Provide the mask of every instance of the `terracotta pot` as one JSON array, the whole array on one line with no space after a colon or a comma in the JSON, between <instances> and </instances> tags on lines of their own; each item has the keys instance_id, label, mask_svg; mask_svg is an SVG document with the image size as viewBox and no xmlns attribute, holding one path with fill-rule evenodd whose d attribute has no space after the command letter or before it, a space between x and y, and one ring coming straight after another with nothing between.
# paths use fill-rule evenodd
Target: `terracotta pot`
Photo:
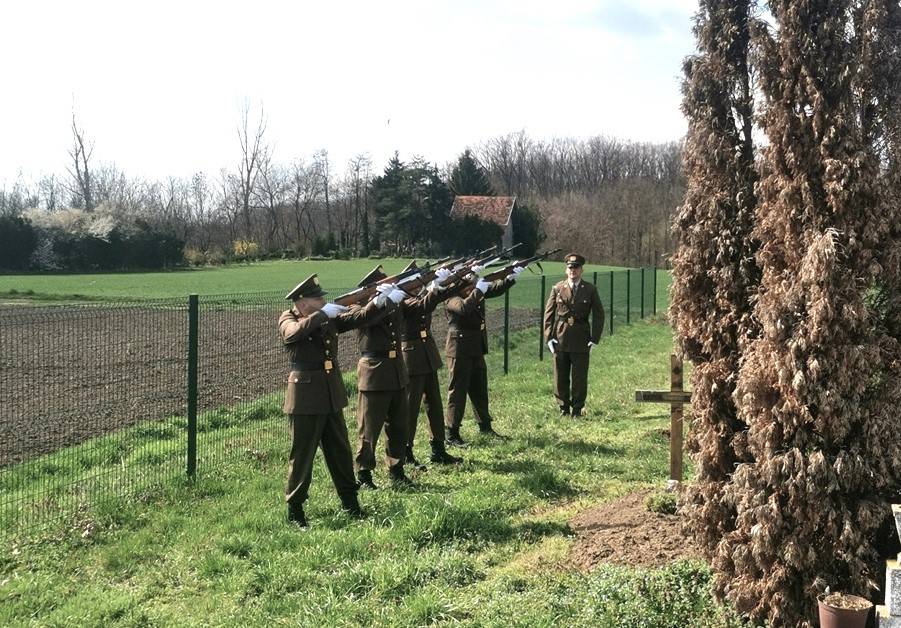
<instances>
[{"instance_id":1,"label":"terracotta pot","mask_svg":"<svg viewBox=\"0 0 901 628\"><path fill-rule=\"evenodd\" d=\"M839 608L826 604L823 600L824 596L818 596L818 607L820 628L865 628L868 619L873 607L872 603L865 599L858 596L848 595L844 595L845 598L853 598L867 603L869 605L865 609L857 610L853 609Z\"/></svg>"}]
</instances>

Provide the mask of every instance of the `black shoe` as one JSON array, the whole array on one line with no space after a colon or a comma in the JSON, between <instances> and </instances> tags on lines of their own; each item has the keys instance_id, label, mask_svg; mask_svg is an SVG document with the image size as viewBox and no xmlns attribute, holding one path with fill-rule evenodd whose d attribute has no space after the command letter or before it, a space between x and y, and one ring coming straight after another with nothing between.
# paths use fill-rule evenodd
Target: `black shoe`
<instances>
[{"instance_id":1,"label":"black shoe","mask_svg":"<svg viewBox=\"0 0 901 628\"><path fill-rule=\"evenodd\" d=\"M449 427L448 432L447 445L455 447L465 447L466 443L463 440L460 435L459 428Z\"/></svg>"},{"instance_id":2,"label":"black shoe","mask_svg":"<svg viewBox=\"0 0 901 628\"><path fill-rule=\"evenodd\" d=\"M482 424L479 426L479 430L482 435L494 437L501 437L501 435L493 429L490 423L488 424Z\"/></svg>"},{"instance_id":3,"label":"black shoe","mask_svg":"<svg viewBox=\"0 0 901 628\"><path fill-rule=\"evenodd\" d=\"M405 462L410 465L415 469L419 471L423 471L427 470L426 464L421 464L415 457L413 451L412 445L408 445L406 449Z\"/></svg>"},{"instance_id":4,"label":"black shoe","mask_svg":"<svg viewBox=\"0 0 901 628\"><path fill-rule=\"evenodd\" d=\"M570 411L568 407L562 406L560 408L560 417L566 417L570 416Z\"/></svg>"},{"instance_id":5,"label":"black shoe","mask_svg":"<svg viewBox=\"0 0 901 628\"><path fill-rule=\"evenodd\" d=\"M438 464L459 464L463 462L462 458L451 455L447 452L443 441L431 441L431 454L430 458L431 462Z\"/></svg>"},{"instance_id":6,"label":"black shoe","mask_svg":"<svg viewBox=\"0 0 901 628\"><path fill-rule=\"evenodd\" d=\"M353 495L341 496L342 509L352 518L357 519L362 519L366 517L366 513L361 508L356 494Z\"/></svg>"},{"instance_id":7,"label":"black shoe","mask_svg":"<svg viewBox=\"0 0 901 628\"><path fill-rule=\"evenodd\" d=\"M574 418L578 418L582 416L583 416L583 409L581 408L573 408L572 413L572 417Z\"/></svg>"},{"instance_id":8,"label":"black shoe","mask_svg":"<svg viewBox=\"0 0 901 628\"><path fill-rule=\"evenodd\" d=\"M370 470L360 470L357 474L358 484L361 489L377 490L377 486L375 485L372 478L372 474Z\"/></svg>"},{"instance_id":9,"label":"black shoe","mask_svg":"<svg viewBox=\"0 0 901 628\"><path fill-rule=\"evenodd\" d=\"M308 526L303 508L301 504L293 504L289 502L287 505L287 521L301 528L305 528Z\"/></svg>"},{"instance_id":10,"label":"black shoe","mask_svg":"<svg viewBox=\"0 0 901 628\"><path fill-rule=\"evenodd\" d=\"M402 463L389 468L388 472L390 480L395 488L408 488L414 486L414 484L405 474Z\"/></svg>"}]
</instances>

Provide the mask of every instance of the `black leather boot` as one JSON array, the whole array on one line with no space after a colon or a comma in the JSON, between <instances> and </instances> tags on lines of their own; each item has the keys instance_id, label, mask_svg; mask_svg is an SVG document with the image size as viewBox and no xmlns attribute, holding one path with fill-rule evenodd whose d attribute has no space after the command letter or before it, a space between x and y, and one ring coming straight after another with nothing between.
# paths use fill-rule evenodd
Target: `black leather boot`
<instances>
[{"instance_id":1,"label":"black leather boot","mask_svg":"<svg viewBox=\"0 0 901 628\"><path fill-rule=\"evenodd\" d=\"M398 464L388 468L389 477L392 483L395 488L408 488L414 486L414 484L406 475L402 464Z\"/></svg>"},{"instance_id":2,"label":"black leather boot","mask_svg":"<svg viewBox=\"0 0 901 628\"><path fill-rule=\"evenodd\" d=\"M426 465L421 463L415 458L413 450L412 445L408 445L406 449L405 462L410 465L415 469L421 471L427 470Z\"/></svg>"},{"instance_id":3,"label":"black leather boot","mask_svg":"<svg viewBox=\"0 0 901 628\"><path fill-rule=\"evenodd\" d=\"M360 489L377 490L377 486L374 484L371 471L369 470L360 470L357 474L357 478Z\"/></svg>"},{"instance_id":4,"label":"black leather boot","mask_svg":"<svg viewBox=\"0 0 901 628\"><path fill-rule=\"evenodd\" d=\"M351 517L355 519L363 519L366 515L360 505L356 494L344 495L340 497L342 505L342 509Z\"/></svg>"},{"instance_id":5,"label":"black leather boot","mask_svg":"<svg viewBox=\"0 0 901 628\"><path fill-rule=\"evenodd\" d=\"M449 427L448 432L447 445L457 447L465 447L466 444L463 440L460 435L459 427Z\"/></svg>"},{"instance_id":6,"label":"black leather boot","mask_svg":"<svg viewBox=\"0 0 901 628\"><path fill-rule=\"evenodd\" d=\"M430 459L433 463L440 464L459 464L463 462L462 458L451 455L447 452L443 441L436 441L430 441L431 449L431 454Z\"/></svg>"},{"instance_id":7,"label":"black leather boot","mask_svg":"<svg viewBox=\"0 0 901 628\"><path fill-rule=\"evenodd\" d=\"M289 502L287 505L287 521L301 528L305 528L308 526L303 508L301 504L294 504Z\"/></svg>"},{"instance_id":8,"label":"black leather boot","mask_svg":"<svg viewBox=\"0 0 901 628\"><path fill-rule=\"evenodd\" d=\"M491 423L484 423L479 425L479 430L481 434L488 436L496 437L500 437L501 435L493 429Z\"/></svg>"},{"instance_id":9,"label":"black leather boot","mask_svg":"<svg viewBox=\"0 0 901 628\"><path fill-rule=\"evenodd\" d=\"M574 407L572 411L572 416L573 418L577 418L583 416L583 409L581 408L576 408Z\"/></svg>"},{"instance_id":10,"label":"black leather boot","mask_svg":"<svg viewBox=\"0 0 901 628\"><path fill-rule=\"evenodd\" d=\"M566 417L570 416L570 411L569 407L565 406L560 406L560 416L562 417Z\"/></svg>"}]
</instances>

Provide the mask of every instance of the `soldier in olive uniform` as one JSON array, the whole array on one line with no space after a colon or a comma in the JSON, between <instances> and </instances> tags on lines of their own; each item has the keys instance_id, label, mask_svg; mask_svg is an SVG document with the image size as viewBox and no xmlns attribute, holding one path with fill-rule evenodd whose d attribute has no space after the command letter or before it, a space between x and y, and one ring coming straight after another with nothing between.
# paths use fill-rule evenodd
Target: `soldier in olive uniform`
<instances>
[{"instance_id":1,"label":"soldier in olive uniform","mask_svg":"<svg viewBox=\"0 0 901 628\"><path fill-rule=\"evenodd\" d=\"M358 403L357 408L358 440L355 458L358 481L361 487L376 489L371 473L376 463L374 449L383 426L386 434L386 458L390 478L394 484L400 486L413 484L404 472L407 438L407 401L406 388L410 379L401 352L400 339L404 325L404 317L423 309L426 297L407 299L407 293L391 284L380 284L377 289L381 293L377 299L388 300L385 315L359 328L357 333L361 355L357 368ZM386 278L379 265L358 284L363 286Z\"/></svg>"},{"instance_id":2,"label":"soldier in olive uniform","mask_svg":"<svg viewBox=\"0 0 901 628\"><path fill-rule=\"evenodd\" d=\"M453 295L455 290L441 287L440 283L451 275L450 270L438 269L435 278L427 288L421 307L405 314L402 336L402 355L409 374L409 381L407 389L407 409L408 423L406 461L418 468L425 469L415 458L413 448L421 403L425 402L431 450L430 461L439 464L454 464L462 462L461 458L451 455L446 451L443 406L437 372L442 366L439 352L431 331L432 313L439 303ZM416 267L414 261L405 270Z\"/></svg>"},{"instance_id":3,"label":"soldier in olive uniform","mask_svg":"<svg viewBox=\"0 0 901 628\"><path fill-rule=\"evenodd\" d=\"M364 307L348 308L323 301L324 293L315 274L295 287L285 298L293 302L293 307L279 315L278 332L290 359L290 368L283 410L289 417L291 444L286 492L288 520L302 527L307 525L302 505L308 497L312 468L317 446L321 446L326 464L344 509L355 518L364 516L357 499L357 484L354 477L351 450L343 414L347 401L344 385L336 358L338 334L356 328L382 314L373 301Z\"/></svg>"},{"instance_id":4,"label":"soldier in olive uniform","mask_svg":"<svg viewBox=\"0 0 901 628\"><path fill-rule=\"evenodd\" d=\"M567 278L554 285L545 306L543 324L545 339L554 358L554 394L562 416L581 416L584 407L587 393L589 358L591 348L598 344L604 328L604 310L595 286L582 280L582 268L585 261L583 256L573 253L564 258ZM592 320L589 326L589 315Z\"/></svg>"},{"instance_id":5,"label":"soldier in olive uniform","mask_svg":"<svg viewBox=\"0 0 901 628\"><path fill-rule=\"evenodd\" d=\"M454 296L446 301L445 307L448 324L445 355L449 371L448 398L445 422L448 432L447 444L459 447L465 444L459 432L465 410L467 394L472 402L474 415L481 433L496 436L489 410L487 367L484 356L489 351L485 321L485 299L501 296L510 288L523 268L517 266L513 274L504 279L489 283L479 278L474 287L466 296ZM477 275L483 269L473 268Z\"/></svg>"}]
</instances>

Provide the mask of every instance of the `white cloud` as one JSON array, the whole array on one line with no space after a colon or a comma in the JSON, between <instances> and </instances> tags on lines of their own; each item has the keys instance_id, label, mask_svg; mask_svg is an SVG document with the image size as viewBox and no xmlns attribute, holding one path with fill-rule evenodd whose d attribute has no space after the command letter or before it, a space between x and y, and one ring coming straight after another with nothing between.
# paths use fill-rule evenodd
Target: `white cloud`
<instances>
[{"instance_id":1,"label":"white cloud","mask_svg":"<svg viewBox=\"0 0 901 628\"><path fill-rule=\"evenodd\" d=\"M115 162L128 173L154 177L232 166L238 155L235 128L243 102L264 105L278 158L287 161L326 147L337 162L367 150L379 166L396 148L404 157L417 153L440 163L451 159L466 145L523 127L535 136L586 136L600 133L640 140L674 140L685 131L678 105L681 58L691 52L691 2L651 0L628 6L618 2L522 0L274 2L166 2L52 2L4 3L0 17L6 26L0 53L5 60L5 96L0 102L0 135L5 143L0 159L0 179L14 177L19 168L30 174L64 171L73 102L85 131L96 142L95 158Z\"/></svg>"}]
</instances>

